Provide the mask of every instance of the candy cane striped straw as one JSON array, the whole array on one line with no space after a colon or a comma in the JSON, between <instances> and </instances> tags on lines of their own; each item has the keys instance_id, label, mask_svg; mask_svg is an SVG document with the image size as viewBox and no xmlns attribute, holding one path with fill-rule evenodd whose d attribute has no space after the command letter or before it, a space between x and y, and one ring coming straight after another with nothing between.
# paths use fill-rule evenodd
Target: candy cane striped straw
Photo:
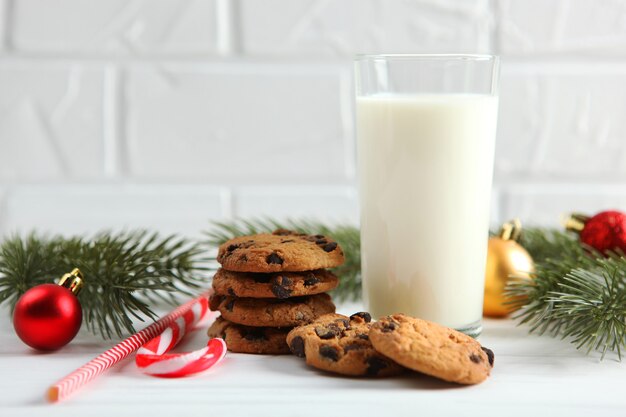
<instances>
[{"instance_id":1,"label":"candy cane striped straw","mask_svg":"<svg viewBox=\"0 0 626 417\"><path fill-rule=\"evenodd\" d=\"M194 305L204 298L205 299L210 295L210 291L208 291L178 307L151 325L129 337L110 349L104 352L84 365L60 380L50 387L47 392L47 397L48 401L53 402L64 400L72 393L88 383L113 366L137 350L143 345L160 334L173 322L195 306Z\"/></svg>"}]
</instances>

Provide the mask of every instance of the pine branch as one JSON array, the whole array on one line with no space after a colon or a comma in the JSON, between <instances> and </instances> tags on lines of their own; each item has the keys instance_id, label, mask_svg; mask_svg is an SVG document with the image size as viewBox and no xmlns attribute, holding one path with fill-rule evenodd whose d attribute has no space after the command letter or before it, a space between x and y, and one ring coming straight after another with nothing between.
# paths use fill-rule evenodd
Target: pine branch
<instances>
[{"instance_id":1,"label":"pine branch","mask_svg":"<svg viewBox=\"0 0 626 417\"><path fill-rule=\"evenodd\" d=\"M332 291L332 295L339 300L358 300L361 296L360 257L360 237L358 228L347 225L330 225L319 221L302 219L292 219L281 222L273 219L264 218L251 220L239 219L223 222L214 222L212 229L205 233L207 237L207 243L212 246L217 246L234 237L244 235L262 233L267 233L280 228L293 230L308 234L323 234L332 237L343 248L346 259L343 265L331 270L340 278L338 287Z\"/></svg>"},{"instance_id":2,"label":"pine branch","mask_svg":"<svg viewBox=\"0 0 626 417\"><path fill-rule=\"evenodd\" d=\"M555 229L535 228L523 229L521 236L520 243L530 254L536 263L542 263L548 260L570 259L574 258L583 257L585 251L575 234Z\"/></svg>"},{"instance_id":3,"label":"pine branch","mask_svg":"<svg viewBox=\"0 0 626 417\"><path fill-rule=\"evenodd\" d=\"M553 302L551 301L552 293L559 290L559 284L564 276L572 269L561 261L569 258L578 264L587 260L582 247L572 234L550 229L531 228L524 230L521 236L520 244L529 252L534 261L536 271L531 280L524 276L510 276L506 295L510 300L507 304L520 311L513 317L519 319L521 324L529 324L531 332L558 334L559 330L563 323L553 316Z\"/></svg>"},{"instance_id":4,"label":"pine branch","mask_svg":"<svg viewBox=\"0 0 626 417\"><path fill-rule=\"evenodd\" d=\"M173 236L163 238L155 233L137 231L113 234L108 232L97 234L91 238L77 237L67 238L32 234L24 238L17 236L10 237L0 245L0 304L6 302L13 308L19 297L28 289L38 284L55 282L60 276L77 266L82 271L85 278L85 284L79 296L83 311L84 323L89 331L100 334L103 338L118 337L134 332L131 316L143 321L157 317L148 304L160 300L174 305L181 294L191 294L194 290L206 284L205 268L200 266L205 260L201 246Z\"/></svg>"},{"instance_id":5,"label":"pine branch","mask_svg":"<svg viewBox=\"0 0 626 417\"><path fill-rule=\"evenodd\" d=\"M626 259L617 257L609 260L597 259L598 265L597 271L575 269L565 276L561 284L562 292L553 292L551 300L555 303L554 313L555 319L564 321L563 330L563 338L571 338L578 349L587 347L587 352L594 350L600 351L603 359L607 351L616 352L621 360L621 351L626 345L626 281L624 273L626 269Z\"/></svg>"},{"instance_id":6,"label":"pine branch","mask_svg":"<svg viewBox=\"0 0 626 417\"><path fill-rule=\"evenodd\" d=\"M615 352L621 360L621 351L626 347L626 258L621 254L611 254L607 257L580 244L572 234L553 230L529 229L521 242L529 251L535 260L536 270L531 279L521 276L511 276L507 289L507 295L510 299L510 304L519 309L514 316L520 323L530 325L530 332L547 333L569 339L580 349L600 351L603 359L607 352Z\"/></svg>"}]
</instances>

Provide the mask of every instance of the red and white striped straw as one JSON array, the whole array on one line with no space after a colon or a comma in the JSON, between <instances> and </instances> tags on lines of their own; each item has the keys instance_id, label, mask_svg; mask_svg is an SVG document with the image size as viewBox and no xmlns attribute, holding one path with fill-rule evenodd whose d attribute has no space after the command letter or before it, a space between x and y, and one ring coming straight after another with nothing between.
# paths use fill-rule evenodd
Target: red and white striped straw
<instances>
[{"instance_id":1,"label":"red and white striped straw","mask_svg":"<svg viewBox=\"0 0 626 417\"><path fill-rule=\"evenodd\" d=\"M203 298L207 298L210 295L211 289L198 297L189 301L175 309L151 325L129 337L110 349L101 354L54 384L47 390L47 397L48 401L53 402L62 401L72 393L88 383L110 368L136 351L146 343L160 334L173 322L178 318L182 316Z\"/></svg>"}]
</instances>

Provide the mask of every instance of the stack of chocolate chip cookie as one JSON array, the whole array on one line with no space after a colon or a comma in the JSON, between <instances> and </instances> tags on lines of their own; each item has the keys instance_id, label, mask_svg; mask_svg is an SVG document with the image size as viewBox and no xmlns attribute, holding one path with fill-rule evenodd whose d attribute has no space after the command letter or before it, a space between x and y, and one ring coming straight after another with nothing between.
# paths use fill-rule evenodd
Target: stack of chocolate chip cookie
<instances>
[{"instance_id":1,"label":"stack of chocolate chip cookie","mask_svg":"<svg viewBox=\"0 0 626 417\"><path fill-rule=\"evenodd\" d=\"M280 229L273 233L238 237L230 240L220 246L217 259L222 266L216 273L213 279L214 293L210 300L210 309L222 313L208 331L209 337L220 337L224 339L230 351L243 353L274 354L290 353L285 337L293 327L309 323L323 315L335 312L335 306L327 292L338 286L338 278L325 268L337 267L344 262L343 251L335 241L323 235L308 235Z\"/></svg>"}]
</instances>

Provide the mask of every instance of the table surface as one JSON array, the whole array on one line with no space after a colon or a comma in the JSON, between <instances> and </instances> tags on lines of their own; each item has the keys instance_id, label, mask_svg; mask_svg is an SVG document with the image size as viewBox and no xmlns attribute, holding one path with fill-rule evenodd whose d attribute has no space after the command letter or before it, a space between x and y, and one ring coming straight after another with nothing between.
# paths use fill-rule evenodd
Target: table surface
<instances>
[{"instance_id":1,"label":"table surface","mask_svg":"<svg viewBox=\"0 0 626 417\"><path fill-rule=\"evenodd\" d=\"M331 416L404 415L437 416L441 415L528 416L534 414L556 416L626 416L626 364L613 357L600 361L597 355L586 356L566 341L545 336L528 335L526 327L518 327L510 320L486 320L480 342L495 351L495 367L488 381L475 386L456 386L416 373L379 380L338 377L308 368L301 359L291 356L261 356L229 353L221 364L203 374L183 379L164 379L145 376L137 370L132 359L127 359L75 394L64 403L51 405L44 402L44 393L49 385L112 345L83 332L67 347L55 353L36 353L21 343L14 334L7 309L0 309L0 415L5 416L113 416L122 413L126 416L142 413L146 416L171 416L183 412L190 415L263 416ZM206 333L200 329L181 344L180 351L201 348L206 342ZM349 314L359 309L357 305L343 305L338 312Z\"/></svg>"}]
</instances>

